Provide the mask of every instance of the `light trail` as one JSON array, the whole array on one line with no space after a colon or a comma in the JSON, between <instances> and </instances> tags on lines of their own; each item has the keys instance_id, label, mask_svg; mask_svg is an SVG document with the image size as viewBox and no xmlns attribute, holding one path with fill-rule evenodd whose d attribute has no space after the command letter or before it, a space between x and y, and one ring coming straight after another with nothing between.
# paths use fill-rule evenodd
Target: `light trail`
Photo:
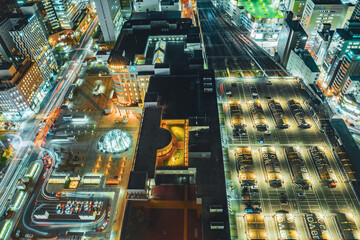
<instances>
[{"instance_id":1,"label":"light trail","mask_svg":"<svg viewBox=\"0 0 360 240\"><path fill-rule=\"evenodd\" d=\"M39 130L38 123L37 121L33 122L27 122L25 128L31 129L24 141L29 142L31 145L20 147L18 151L15 154L3 178L0 183L0 215L6 209L8 197L16 190L15 185L20 175L28 164L29 159L45 139L46 135L50 129L48 127L53 125L52 122L55 118L51 120L48 118L42 130ZM64 69L60 75L61 79L63 79L61 84L51 97L52 101L48 101L43 109L38 114L36 120L42 121L48 117L57 117L56 112L60 107L63 101L65 95L71 85L74 81L81 67L85 57L90 48L90 35L93 31L98 21L97 17L91 24L80 45L81 48L85 43L85 47L82 51L76 50L72 60L77 60L77 62L71 60L72 66L74 66L72 73L66 79L65 75L71 66L70 65ZM33 144L36 146L32 148ZM33 140L36 135L37 137Z\"/></svg>"}]
</instances>

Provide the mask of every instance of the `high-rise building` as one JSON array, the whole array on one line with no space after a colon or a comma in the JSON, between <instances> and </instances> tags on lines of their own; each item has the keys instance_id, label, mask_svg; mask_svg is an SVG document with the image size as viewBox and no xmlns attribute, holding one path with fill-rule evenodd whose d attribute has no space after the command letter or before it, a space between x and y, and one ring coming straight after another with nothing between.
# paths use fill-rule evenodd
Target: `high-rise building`
<instances>
[{"instance_id":1,"label":"high-rise building","mask_svg":"<svg viewBox=\"0 0 360 240\"><path fill-rule=\"evenodd\" d=\"M334 33L324 61L324 66L328 66L332 63L336 56L340 57L341 58L342 57L351 50L354 49L358 49L360 46L360 22L359 22L355 20L351 20L346 24L345 28L337 29Z\"/></svg>"},{"instance_id":2,"label":"high-rise building","mask_svg":"<svg viewBox=\"0 0 360 240\"><path fill-rule=\"evenodd\" d=\"M120 4L119 0L94 0L96 8L96 11L98 15L100 27L103 34L104 40L106 42L114 42L119 34L121 25L121 21Z\"/></svg>"},{"instance_id":3,"label":"high-rise building","mask_svg":"<svg viewBox=\"0 0 360 240\"><path fill-rule=\"evenodd\" d=\"M312 48L311 47L311 51L314 55L314 59L317 65L321 65L323 64L330 45L332 40L333 35L335 31L331 30L331 24L329 23L324 23L321 28L317 33L314 40L314 44Z\"/></svg>"},{"instance_id":4,"label":"high-rise building","mask_svg":"<svg viewBox=\"0 0 360 240\"><path fill-rule=\"evenodd\" d=\"M52 3L52 1L48 0L44 0L43 3L44 9L46 13L46 20L50 25L51 30L54 31L58 30L61 28L60 23L60 21L55 11L54 7Z\"/></svg>"},{"instance_id":5,"label":"high-rise building","mask_svg":"<svg viewBox=\"0 0 360 240\"><path fill-rule=\"evenodd\" d=\"M18 1L16 0L0 0L0 4L4 10L6 9L12 11L13 11L19 8Z\"/></svg>"},{"instance_id":6,"label":"high-rise building","mask_svg":"<svg viewBox=\"0 0 360 240\"><path fill-rule=\"evenodd\" d=\"M16 46L9 32L21 18L17 15L13 14L8 14L10 15L5 15L2 17L0 17L0 63L4 61L11 62L12 62L12 59L11 59L13 55L16 50Z\"/></svg>"},{"instance_id":7,"label":"high-rise building","mask_svg":"<svg viewBox=\"0 0 360 240\"><path fill-rule=\"evenodd\" d=\"M221 1L220 5L227 14L231 16L234 21L245 28L250 32L250 37L262 48L270 54L274 55L277 45L281 28L283 21L283 15L281 11L280 11L271 4L265 3L260 4L260 3L249 4L245 4L242 6L236 4L232 1Z\"/></svg>"},{"instance_id":8,"label":"high-rise building","mask_svg":"<svg viewBox=\"0 0 360 240\"><path fill-rule=\"evenodd\" d=\"M0 110L5 116L9 120L18 118L22 118L27 116L35 111L37 106L38 106L45 95L43 91L44 89L44 79L37 64L29 59L25 59L19 66L17 70L14 65L6 66L3 65L0 71L6 74L0 74Z\"/></svg>"},{"instance_id":9,"label":"high-rise building","mask_svg":"<svg viewBox=\"0 0 360 240\"><path fill-rule=\"evenodd\" d=\"M47 39L43 29L36 15L32 15L30 16L26 16L21 19L14 28L10 32L11 37L12 35L13 40L16 44L17 48L23 56L31 59L35 61L39 67L44 78L46 82L49 80L53 71L57 70L58 67L53 53Z\"/></svg>"},{"instance_id":10,"label":"high-rise building","mask_svg":"<svg viewBox=\"0 0 360 240\"><path fill-rule=\"evenodd\" d=\"M291 51L297 49L302 49L305 47L308 37L306 33L301 25L299 20L293 20L293 12L288 12L288 13L282 27L280 34L277 48L279 57L280 59L280 63L285 67L286 67Z\"/></svg>"},{"instance_id":11,"label":"high-rise building","mask_svg":"<svg viewBox=\"0 0 360 240\"><path fill-rule=\"evenodd\" d=\"M134 3L134 11L139 12L158 11L179 11L181 10L180 1L178 0L135 0Z\"/></svg>"},{"instance_id":12,"label":"high-rise building","mask_svg":"<svg viewBox=\"0 0 360 240\"><path fill-rule=\"evenodd\" d=\"M74 0L45 0L43 1L45 12L46 10L47 18L50 23L53 29L57 29L60 23L61 29L72 29L74 23L78 17L81 13L81 11L85 5L84 1Z\"/></svg>"},{"instance_id":13,"label":"high-rise building","mask_svg":"<svg viewBox=\"0 0 360 240\"><path fill-rule=\"evenodd\" d=\"M110 55L108 62L109 71L111 72L115 91L119 105L124 106L140 106L144 103L144 99L148 86L151 75L169 75L170 72L179 71L182 73L188 70L187 62L193 69L197 67L203 68L203 61L197 63L192 57L198 55L201 51L200 40L198 34L190 31L191 25L191 19L181 19L181 12L169 12L134 13L132 16L136 19L134 21L131 17L124 26L119 36L119 39ZM169 16L178 16L169 20ZM136 20L143 18L141 21Z\"/></svg>"},{"instance_id":14,"label":"high-rise building","mask_svg":"<svg viewBox=\"0 0 360 240\"><path fill-rule=\"evenodd\" d=\"M158 0L135 0L134 3L134 11L139 12L155 11L159 11L160 9L160 1Z\"/></svg>"},{"instance_id":15,"label":"high-rise building","mask_svg":"<svg viewBox=\"0 0 360 240\"><path fill-rule=\"evenodd\" d=\"M346 84L348 79L350 75L360 75L360 49L354 49L349 51L346 55L342 57L338 56L335 60L331 67L327 80L328 84L328 88L331 89L332 95L338 96L342 97L343 92L346 88Z\"/></svg>"},{"instance_id":16,"label":"high-rise building","mask_svg":"<svg viewBox=\"0 0 360 240\"><path fill-rule=\"evenodd\" d=\"M291 0L290 3L290 5L288 9L294 13L294 17L297 19L301 19L302 17L306 2L306 0Z\"/></svg>"},{"instance_id":17,"label":"high-rise building","mask_svg":"<svg viewBox=\"0 0 360 240\"><path fill-rule=\"evenodd\" d=\"M120 4L121 10L131 10L130 1L131 0L120 0Z\"/></svg>"},{"instance_id":18,"label":"high-rise building","mask_svg":"<svg viewBox=\"0 0 360 240\"><path fill-rule=\"evenodd\" d=\"M355 6L350 4L344 4L339 0L307 0L302 18L302 23L307 34L309 38L308 46L311 47L313 46L315 36L317 32L323 23L331 23L331 30L335 30L337 28L343 28L346 22L351 16L354 11Z\"/></svg>"},{"instance_id":19,"label":"high-rise building","mask_svg":"<svg viewBox=\"0 0 360 240\"><path fill-rule=\"evenodd\" d=\"M294 76L296 76L303 80L305 84L312 84L316 83L319 77L320 73L320 71L316 64L314 60L308 51L309 50L301 49L297 49L295 50L291 50L288 62L287 61L286 69Z\"/></svg>"},{"instance_id":20,"label":"high-rise building","mask_svg":"<svg viewBox=\"0 0 360 240\"><path fill-rule=\"evenodd\" d=\"M351 17L351 20L360 20L360 0L357 0L354 11Z\"/></svg>"},{"instance_id":21,"label":"high-rise building","mask_svg":"<svg viewBox=\"0 0 360 240\"><path fill-rule=\"evenodd\" d=\"M34 15L38 18L38 21L47 39L49 36L49 34L47 29L44 23L43 18L40 12L39 5L39 4L35 2L30 2L32 3L27 3L21 6L20 9L21 11L25 16Z\"/></svg>"}]
</instances>

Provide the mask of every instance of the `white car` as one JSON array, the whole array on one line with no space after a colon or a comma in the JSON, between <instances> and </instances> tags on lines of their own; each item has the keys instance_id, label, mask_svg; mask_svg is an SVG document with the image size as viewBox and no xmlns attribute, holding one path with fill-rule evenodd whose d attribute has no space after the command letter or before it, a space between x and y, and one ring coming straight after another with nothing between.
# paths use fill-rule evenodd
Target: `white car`
<instances>
[{"instance_id":1,"label":"white car","mask_svg":"<svg viewBox=\"0 0 360 240\"><path fill-rule=\"evenodd\" d=\"M306 193L302 192L300 192L297 194L299 198L305 198L306 197Z\"/></svg>"}]
</instances>

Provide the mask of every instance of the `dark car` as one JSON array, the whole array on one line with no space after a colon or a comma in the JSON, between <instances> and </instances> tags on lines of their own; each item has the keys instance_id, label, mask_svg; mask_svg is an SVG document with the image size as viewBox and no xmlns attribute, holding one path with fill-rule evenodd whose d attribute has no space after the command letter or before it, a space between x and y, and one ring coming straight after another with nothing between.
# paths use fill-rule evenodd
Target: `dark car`
<instances>
[{"instance_id":1,"label":"dark car","mask_svg":"<svg viewBox=\"0 0 360 240\"><path fill-rule=\"evenodd\" d=\"M282 205L288 205L288 201L286 193L280 193L280 201Z\"/></svg>"}]
</instances>

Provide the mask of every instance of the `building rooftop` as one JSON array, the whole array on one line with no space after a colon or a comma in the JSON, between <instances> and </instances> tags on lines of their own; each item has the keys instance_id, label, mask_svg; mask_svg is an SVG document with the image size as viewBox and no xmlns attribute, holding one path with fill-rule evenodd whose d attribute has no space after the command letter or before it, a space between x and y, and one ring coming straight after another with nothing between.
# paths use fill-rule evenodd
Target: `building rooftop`
<instances>
[{"instance_id":1,"label":"building rooftop","mask_svg":"<svg viewBox=\"0 0 360 240\"><path fill-rule=\"evenodd\" d=\"M308 50L304 49L300 49L302 50L297 50L297 54L304 62L307 67L313 72L320 72L320 71L314 60L311 56Z\"/></svg>"},{"instance_id":2,"label":"building rooftop","mask_svg":"<svg viewBox=\"0 0 360 240\"><path fill-rule=\"evenodd\" d=\"M347 40L355 40L360 41L359 37L360 33L360 29L356 28L348 27L350 28L336 29L336 31L342 39Z\"/></svg>"},{"instance_id":3,"label":"building rooftop","mask_svg":"<svg viewBox=\"0 0 360 240\"><path fill-rule=\"evenodd\" d=\"M291 12L286 12L286 18L285 20L290 29L294 31L295 32L301 32L303 36L304 35L308 36L307 35L304 29L300 23L300 20L293 20L294 16L295 15Z\"/></svg>"},{"instance_id":4,"label":"building rooftop","mask_svg":"<svg viewBox=\"0 0 360 240\"><path fill-rule=\"evenodd\" d=\"M144 189L146 188L147 174L147 172L145 171L131 171L130 174L128 185L128 189L134 190L135 189L139 190Z\"/></svg>"},{"instance_id":5,"label":"building rooftop","mask_svg":"<svg viewBox=\"0 0 360 240\"><path fill-rule=\"evenodd\" d=\"M5 75L2 79L1 76L0 74L0 91L3 91L11 88L18 84L21 80L22 78L33 65L36 64L36 63L29 60L30 59L26 59L21 63L19 64L18 69L15 69L15 67L11 67L9 68L9 72L12 76ZM8 67L7 65L6 68Z\"/></svg>"},{"instance_id":6,"label":"building rooftop","mask_svg":"<svg viewBox=\"0 0 360 240\"><path fill-rule=\"evenodd\" d=\"M146 58L144 64L152 64L156 42L150 42L148 47L148 40L150 36L164 36L168 37L172 36L187 35L192 27L192 19L183 19L175 12L169 11L171 12L165 12L133 13L130 19L124 23L123 27L113 50L110 55L108 63L113 65L116 64L132 64L137 62L136 58L137 56L146 54ZM172 42L167 42L165 54L172 58L178 57L181 52L178 52L181 46L184 53L184 43L174 41ZM142 18L143 14L146 18ZM167 31L163 32L165 28ZM172 60L169 58L168 62ZM165 56L165 61L167 61Z\"/></svg>"},{"instance_id":7,"label":"building rooftop","mask_svg":"<svg viewBox=\"0 0 360 240\"><path fill-rule=\"evenodd\" d=\"M185 119L190 117L188 116L195 116L199 107L196 96L197 92L196 88L191 81L195 76L185 76L181 77L182 81L179 81L179 77L167 76L152 76L149 83L148 92L158 93L160 100L159 102L161 106L164 106L163 115L163 119Z\"/></svg>"},{"instance_id":8,"label":"building rooftop","mask_svg":"<svg viewBox=\"0 0 360 240\"><path fill-rule=\"evenodd\" d=\"M188 119L192 126L208 126L208 129L200 131L197 137L194 132L189 135L189 151L196 152L211 152L211 158L189 158L189 167L196 167L196 171L197 197L202 198L202 211L203 239L229 239L229 230L225 186L224 170L222 158L221 141L217 108L216 93L215 89L211 92L204 92L204 84L203 77L210 77L213 81L212 85L215 86L214 78L206 72L199 75L175 76L154 76L150 79L149 90L159 93L160 101L160 105L164 106L163 119ZM221 231L216 231L212 230L208 227L211 221L224 222L225 230ZM223 213L213 214L209 212L210 205L222 205L224 209Z\"/></svg>"},{"instance_id":9,"label":"building rooftop","mask_svg":"<svg viewBox=\"0 0 360 240\"><path fill-rule=\"evenodd\" d=\"M161 0L161 5L170 5L168 6L173 5L174 5L174 4L179 2L179 0Z\"/></svg>"},{"instance_id":10,"label":"building rooftop","mask_svg":"<svg viewBox=\"0 0 360 240\"><path fill-rule=\"evenodd\" d=\"M181 11L150 11L148 12L133 12L129 19L130 21L135 20L140 20L144 21L151 20L156 20L163 19L161 20L170 19L180 19L181 17Z\"/></svg>"},{"instance_id":11,"label":"building rooftop","mask_svg":"<svg viewBox=\"0 0 360 240\"><path fill-rule=\"evenodd\" d=\"M157 137L156 135L159 128L161 119L189 119L191 126L201 126L205 129L200 131L197 137L193 131L189 138L189 150L196 152L210 152L210 158L189 158L189 168L196 168L196 197L202 199L202 229L203 239L230 239L230 229L228 216L226 192L220 133L214 77L212 72L207 71L191 75L152 76L149 82L148 93L153 96L144 99L153 102L155 97L154 93L158 94L162 108L145 108L139 143L138 152L136 156L134 172L142 172L146 171L153 174L156 160L156 149L161 148L155 146ZM212 79L213 92L204 92L204 77ZM209 226L212 221L224 222L224 230L211 230ZM210 205L219 205L223 207L223 212L214 214L210 212ZM139 174L143 180L139 183L130 176L130 180L128 188L132 186L143 186L144 176ZM123 223L126 224L126 218Z\"/></svg>"},{"instance_id":12,"label":"building rooftop","mask_svg":"<svg viewBox=\"0 0 360 240\"><path fill-rule=\"evenodd\" d=\"M272 6L273 4L271 0L248 0L250 1L245 0L241 0L239 1L238 2L238 7L243 6L246 11L251 14L254 18L258 19L265 18L283 18L283 14Z\"/></svg>"},{"instance_id":13,"label":"building rooftop","mask_svg":"<svg viewBox=\"0 0 360 240\"><path fill-rule=\"evenodd\" d=\"M350 75L349 77L353 83L355 81L356 82L360 82L360 76L358 75Z\"/></svg>"},{"instance_id":14,"label":"building rooftop","mask_svg":"<svg viewBox=\"0 0 360 240\"><path fill-rule=\"evenodd\" d=\"M142 124L140 132L138 145L136 153L135 164L133 171L140 171L147 172L148 178L154 178L155 174L156 161L157 155L157 150L165 147L170 143L172 138L171 133L167 130L160 127L162 116L162 111L163 111L161 107L149 107L145 109Z\"/></svg>"},{"instance_id":15,"label":"building rooftop","mask_svg":"<svg viewBox=\"0 0 360 240\"><path fill-rule=\"evenodd\" d=\"M348 128L343 119L337 118L335 118L330 120L330 122L332 126L336 132L352 163L358 173L360 172L360 163L359 158L360 154L360 150L357 144L351 134Z\"/></svg>"},{"instance_id":16,"label":"building rooftop","mask_svg":"<svg viewBox=\"0 0 360 240\"><path fill-rule=\"evenodd\" d=\"M322 5L335 4L343 4L341 0L312 0L313 3L318 5Z\"/></svg>"},{"instance_id":17,"label":"building rooftop","mask_svg":"<svg viewBox=\"0 0 360 240\"><path fill-rule=\"evenodd\" d=\"M29 23L36 17L35 13L34 15L27 15L21 18L17 23L10 31L22 31L28 24Z\"/></svg>"}]
</instances>

